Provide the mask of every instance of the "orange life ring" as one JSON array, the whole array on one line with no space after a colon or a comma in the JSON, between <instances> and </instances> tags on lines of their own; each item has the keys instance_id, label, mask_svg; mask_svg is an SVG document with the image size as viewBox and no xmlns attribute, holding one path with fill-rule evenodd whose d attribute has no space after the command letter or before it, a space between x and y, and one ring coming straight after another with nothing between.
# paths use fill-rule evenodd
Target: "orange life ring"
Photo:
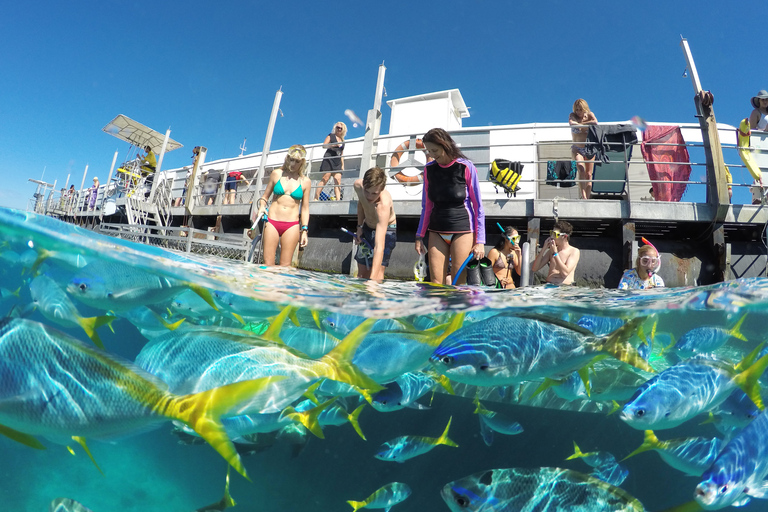
<instances>
[{"instance_id":1,"label":"orange life ring","mask_svg":"<svg viewBox=\"0 0 768 512\"><path fill-rule=\"evenodd\" d=\"M405 140L396 148L391 157L390 162L390 168L394 168L398 166L403 153L410 147L410 140ZM421 175L415 176L407 176L402 173L402 171L398 171L393 177L400 183L421 183L422 179ZM426 150L426 147L421 139L416 139L416 150ZM428 162L432 159L428 157L427 160Z\"/></svg>"}]
</instances>

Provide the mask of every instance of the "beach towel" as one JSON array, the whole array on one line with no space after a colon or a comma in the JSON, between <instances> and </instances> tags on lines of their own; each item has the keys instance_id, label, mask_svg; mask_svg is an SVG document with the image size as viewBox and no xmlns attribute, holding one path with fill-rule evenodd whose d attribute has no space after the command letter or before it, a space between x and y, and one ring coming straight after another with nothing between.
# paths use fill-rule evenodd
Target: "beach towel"
<instances>
[{"instance_id":1,"label":"beach towel","mask_svg":"<svg viewBox=\"0 0 768 512\"><path fill-rule=\"evenodd\" d=\"M687 183L664 183L662 182L689 181L691 170L689 155L680 128L676 126L667 126L649 125L644 132L641 150L648 169L650 179L655 182L652 184L654 199L658 201L680 201L687 187Z\"/></svg>"}]
</instances>

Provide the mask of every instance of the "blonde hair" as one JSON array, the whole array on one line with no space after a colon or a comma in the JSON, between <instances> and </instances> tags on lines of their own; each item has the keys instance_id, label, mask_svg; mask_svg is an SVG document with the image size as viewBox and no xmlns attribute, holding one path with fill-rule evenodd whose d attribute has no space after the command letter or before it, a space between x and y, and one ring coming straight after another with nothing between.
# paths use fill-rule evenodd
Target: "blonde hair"
<instances>
[{"instance_id":1,"label":"blonde hair","mask_svg":"<svg viewBox=\"0 0 768 512\"><path fill-rule=\"evenodd\" d=\"M338 126L342 126L342 131L341 138L343 141L345 137L347 132L347 127L345 123L340 121L334 124L333 132L335 132L335 128Z\"/></svg>"},{"instance_id":2,"label":"blonde hair","mask_svg":"<svg viewBox=\"0 0 768 512\"><path fill-rule=\"evenodd\" d=\"M306 157L306 149L301 145L294 145L289 148L281 169L284 173L286 171L291 172L291 160L295 159L300 161L299 171L299 177L302 178L305 176L305 171L307 166Z\"/></svg>"},{"instance_id":3,"label":"blonde hair","mask_svg":"<svg viewBox=\"0 0 768 512\"><path fill-rule=\"evenodd\" d=\"M573 107L573 112L575 112L579 106L580 108L581 106L581 110L586 113L591 111L590 110L589 106L586 100L579 98L574 102Z\"/></svg>"}]
</instances>

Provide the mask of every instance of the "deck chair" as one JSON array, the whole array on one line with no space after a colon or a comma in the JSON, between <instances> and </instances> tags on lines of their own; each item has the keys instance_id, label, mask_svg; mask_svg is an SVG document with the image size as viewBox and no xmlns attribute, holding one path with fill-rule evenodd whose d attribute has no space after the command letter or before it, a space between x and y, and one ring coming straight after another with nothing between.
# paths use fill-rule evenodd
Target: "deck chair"
<instances>
[{"instance_id":1,"label":"deck chair","mask_svg":"<svg viewBox=\"0 0 768 512\"><path fill-rule=\"evenodd\" d=\"M631 152L632 146L628 145L626 156L624 151L617 151L611 150L605 152L610 162L604 162L596 161L593 173L593 178L592 193L594 198L621 198L625 196L627 173L628 162L631 157ZM619 181L598 181L596 180L621 180Z\"/></svg>"}]
</instances>

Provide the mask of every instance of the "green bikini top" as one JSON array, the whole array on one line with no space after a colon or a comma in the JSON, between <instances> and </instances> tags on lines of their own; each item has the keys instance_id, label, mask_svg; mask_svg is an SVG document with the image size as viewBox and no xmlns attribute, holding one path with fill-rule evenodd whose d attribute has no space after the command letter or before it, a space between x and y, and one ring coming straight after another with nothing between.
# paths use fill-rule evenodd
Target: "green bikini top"
<instances>
[{"instance_id":1,"label":"green bikini top","mask_svg":"<svg viewBox=\"0 0 768 512\"><path fill-rule=\"evenodd\" d=\"M299 186L290 193L289 196L297 200L301 200L303 196L303 192L302 187L300 182ZM278 181L274 187L273 192L275 195L280 196L285 195L285 191L280 179Z\"/></svg>"}]
</instances>

